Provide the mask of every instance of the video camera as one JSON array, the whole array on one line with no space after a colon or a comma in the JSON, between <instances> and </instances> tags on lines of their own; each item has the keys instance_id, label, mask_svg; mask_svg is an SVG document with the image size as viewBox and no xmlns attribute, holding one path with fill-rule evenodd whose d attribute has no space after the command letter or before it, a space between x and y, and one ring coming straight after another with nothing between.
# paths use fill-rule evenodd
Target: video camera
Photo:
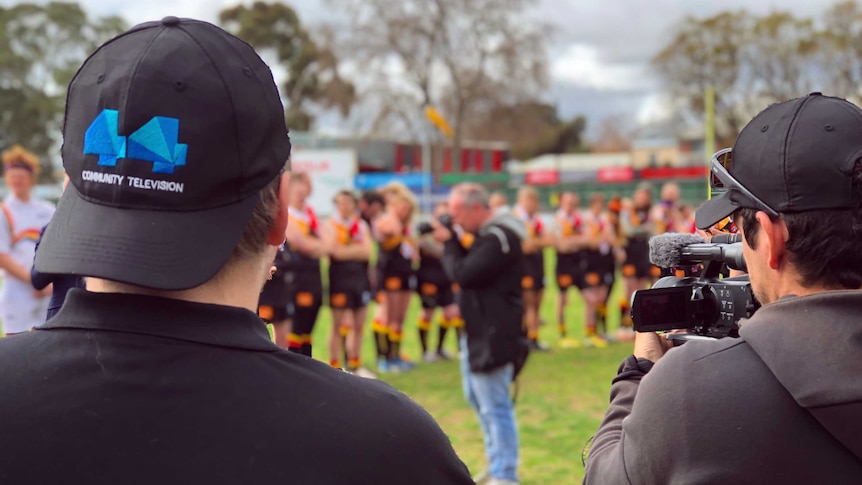
<instances>
[{"instance_id":1,"label":"video camera","mask_svg":"<svg viewBox=\"0 0 862 485\"><path fill-rule=\"evenodd\" d=\"M429 222L422 222L417 225L417 230L420 236L423 236L432 233L434 229L433 225ZM448 214L441 214L437 219L438 223L451 231L453 230L453 224L451 216Z\"/></svg>"},{"instance_id":2,"label":"video camera","mask_svg":"<svg viewBox=\"0 0 862 485\"><path fill-rule=\"evenodd\" d=\"M700 277L682 277L668 276L660 279L651 289L634 292L632 304L632 317L636 331L649 332L687 329L688 333L674 334L669 337L679 345L687 340L709 338L738 337L738 322L743 318L750 318L760 306L754 296L748 276L721 278L722 271L726 268L747 271L742 252L742 243L705 242L700 236L686 234L667 234L650 238L650 261L661 267L675 267L698 264L705 264Z\"/></svg>"}]
</instances>

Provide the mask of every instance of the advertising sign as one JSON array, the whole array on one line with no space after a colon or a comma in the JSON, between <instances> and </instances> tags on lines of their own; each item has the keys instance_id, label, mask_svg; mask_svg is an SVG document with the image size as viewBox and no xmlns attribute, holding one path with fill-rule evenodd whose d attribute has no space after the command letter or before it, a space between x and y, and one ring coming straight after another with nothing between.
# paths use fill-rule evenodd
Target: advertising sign
<instances>
[{"instance_id":1,"label":"advertising sign","mask_svg":"<svg viewBox=\"0 0 862 485\"><path fill-rule=\"evenodd\" d=\"M354 181L357 171L357 158L354 150L296 150L291 155L292 172L306 172L310 175L312 182L312 193L308 202L318 215L327 216L334 210L332 200L337 191L346 189L352 190L354 186Z\"/></svg>"},{"instance_id":2,"label":"advertising sign","mask_svg":"<svg viewBox=\"0 0 862 485\"><path fill-rule=\"evenodd\" d=\"M526 172L526 183L530 185L555 185L559 183L559 172L554 169L540 169Z\"/></svg>"},{"instance_id":3,"label":"advertising sign","mask_svg":"<svg viewBox=\"0 0 862 485\"><path fill-rule=\"evenodd\" d=\"M392 182L400 182L412 190L417 191L421 191L426 184L431 185L433 182L431 175L426 173L402 173L384 172L382 173L366 173L360 174L355 177L355 187L360 190L368 190L380 188Z\"/></svg>"},{"instance_id":4,"label":"advertising sign","mask_svg":"<svg viewBox=\"0 0 862 485\"><path fill-rule=\"evenodd\" d=\"M602 183L612 183L631 182L634 178L634 171L631 167L623 166L617 167L606 167L598 169L598 181Z\"/></svg>"}]
</instances>

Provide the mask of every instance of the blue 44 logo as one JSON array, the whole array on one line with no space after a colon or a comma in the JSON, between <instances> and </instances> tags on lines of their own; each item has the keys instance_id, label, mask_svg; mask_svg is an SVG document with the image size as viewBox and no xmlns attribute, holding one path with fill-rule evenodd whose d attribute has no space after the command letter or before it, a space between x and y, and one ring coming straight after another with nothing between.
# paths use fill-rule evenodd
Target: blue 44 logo
<instances>
[{"instance_id":1,"label":"blue 44 logo","mask_svg":"<svg viewBox=\"0 0 862 485\"><path fill-rule=\"evenodd\" d=\"M115 167L119 158L130 158L153 163L152 171L156 173L173 174L175 167L185 166L188 145L178 143L179 119L157 116L153 118L136 131L127 137L118 135L118 125L119 111L104 109L94 120L85 133L84 154L99 155L98 165Z\"/></svg>"}]
</instances>

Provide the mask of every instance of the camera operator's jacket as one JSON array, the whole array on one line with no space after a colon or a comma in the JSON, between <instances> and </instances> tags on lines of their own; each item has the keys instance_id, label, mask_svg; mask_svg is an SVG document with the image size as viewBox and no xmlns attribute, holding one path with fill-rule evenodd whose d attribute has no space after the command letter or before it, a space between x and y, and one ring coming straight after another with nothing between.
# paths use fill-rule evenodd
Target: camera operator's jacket
<instances>
[{"instance_id":1,"label":"camera operator's jacket","mask_svg":"<svg viewBox=\"0 0 862 485\"><path fill-rule=\"evenodd\" d=\"M522 222L508 212L498 212L482 226L469 250L465 249L457 239L453 238L446 242L443 264L448 276L461 288L460 307L465 326L470 366L472 372L487 372L509 363L514 363L517 371L526 359L527 350L522 329L523 306L521 280L523 275L521 242L526 236L526 230Z\"/></svg>"},{"instance_id":2,"label":"camera operator's jacket","mask_svg":"<svg viewBox=\"0 0 862 485\"><path fill-rule=\"evenodd\" d=\"M726 338L716 342L691 341L668 352L650 371L648 362L627 358L611 388L611 406L593 441L588 457L585 484L767 483L786 484L825 484L862 483L862 291L835 291L800 297L785 297L758 310L752 318L741 323L740 338Z\"/></svg>"}]
</instances>

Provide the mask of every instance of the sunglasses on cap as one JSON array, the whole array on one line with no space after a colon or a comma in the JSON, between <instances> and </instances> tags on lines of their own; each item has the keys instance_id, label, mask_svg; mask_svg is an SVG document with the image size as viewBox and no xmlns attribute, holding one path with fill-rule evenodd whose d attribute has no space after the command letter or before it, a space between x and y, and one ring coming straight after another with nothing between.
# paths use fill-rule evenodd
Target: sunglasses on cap
<instances>
[{"instance_id":1,"label":"sunglasses on cap","mask_svg":"<svg viewBox=\"0 0 862 485\"><path fill-rule=\"evenodd\" d=\"M713 190L735 191L753 204L753 208L765 212L770 218L774 219L779 217L779 213L757 197L730 174L729 170L731 169L733 160L732 148L726 148L715 153L712 158L711 163L711 170L710 185Z\"/></svg>"}]
</instances>

